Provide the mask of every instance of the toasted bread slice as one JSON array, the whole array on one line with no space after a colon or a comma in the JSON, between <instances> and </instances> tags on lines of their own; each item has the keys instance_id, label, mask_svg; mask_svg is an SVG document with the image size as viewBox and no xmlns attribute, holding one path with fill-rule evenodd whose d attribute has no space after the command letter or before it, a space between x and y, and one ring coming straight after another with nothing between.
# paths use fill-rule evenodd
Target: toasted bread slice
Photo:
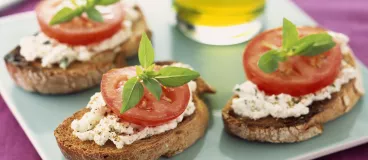
<instances>
[{"instance_id":1,"label":"toasted bread slice","mask_svg":"<svg viewBox=\"0 0 368 160\"><path fill-rule=\"evenodd\" d=\"M140 13L139 19L133 23L133 34L130 39L120 45L120 52L114 52L114 50L107 50L97 54L89 61L83 62L75 61L70 64L67 69L61 69L56 65L50 68L45 68L41 66L40 60L32 62L27 62L21 54L20 56L20 46L16 47L13 51L6 55L4 59L9 73L17 85L28 91L41 93L44 94L63 94L75 92L90 88L99 84L103 74L112 68L126 66L126 58L131 57L137 54L141 35L145 31L150 38L152 34L148 27L143 14L139 6L134 9Z\"/></svg>"},{"instance_id":2,"label":"toasted bread slice","mask_svg":"<svg viewBox=\"0 0 368 160\"><path fill-rule=\"evenodd\" d=\"M233 96L222 111L222 116L224 125L226 131L239 137L247 140L256 141L276 143L290 143L304 141L321 134L323 131L323 124L327 122L335 119L343 115L351 110L359 100L363 93L356 85L360 85L361 80L361 76L359 76L343 86L339 92L332 94L332 98L326 100L313 102L309 107L310 110L308 114L296 118L292 117L288 118L274 118L270 116L256 120L251 119L246 117L242 117L235 114L231 107L232 101L237 96ZM353 57L353 53L344 55L344 60L349 64L357 68L356 64Z\"/></svg>"},{"instance_id":3,"label":"toasted bread slice","mask_svg":"<svg viewBox=\"0 0 368 160\"><path fill-rule=\"evenodd\" d=\"M195 112L190 117L185 117L183 121L179 123L175 129L137 141L129 145L124 146L122 149L117 149L115 145L109 140L104 146L100 146L91 141L82 141L72 135L71 123L75 119L80 119L89 109L85 108L79 111L72 116L63 121L56 129L54 132L57 142L62 152L67 159L74 160L150 160L158 159L160 156L171 157L179 153L180 153L193 144L204 135L208 124L209 114L206 105L199 97L199 95L205 92L210 93L216 92L212 88L205 83L201 78L196 79L197 85L197 90L195 94L193 94L193 98L196 108Z\"/></svg>"}]
</instances>

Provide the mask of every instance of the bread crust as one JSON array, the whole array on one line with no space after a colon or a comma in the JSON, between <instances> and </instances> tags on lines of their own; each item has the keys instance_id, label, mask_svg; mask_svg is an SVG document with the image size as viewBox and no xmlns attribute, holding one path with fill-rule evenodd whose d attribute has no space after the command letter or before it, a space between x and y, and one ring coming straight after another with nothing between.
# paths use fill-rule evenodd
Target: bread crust
<instances>
[{"instance_id":1,"label":"bread crust","mask_svg":"<svg viewBox=\"0 0 368 160\"><path fill-rule=\"evenodd\" d=\"M274 143L291 143L304 141L323 133L323 124L335 119L350 111L355 105L363 94L355 87L356 83L360 79L354 79L345 84L344 84L339 92L331 94L333 98L322 101L314 102L309 106L310 112L306 115L301 116L297 118L274 118L270 116L256 120L253 120L249 118L237 116L233 111L231 107L232 101L237 96L233 96L222 110L222 116L225 129L228 133L235 135L241 138L253 141L269 142ZM352 52L351 54L344 55L344 60L349 64L357 68ZM360 78L361 76L356 77Z\"/></svg>"},{"instance_id":2,"label":"bread crust","mask_svg":"<svg viewBox=\"0 0 368 160\"><path fill-rule=\"evenodd\" d=\"M139 7L134 7L140 14L140 18L133 25L133 35L125 42L120 45L120 52L114 52L114 50L107 50L97 54L89 61L83 62L75 61L70 64L67 69L61 69L56 65L50 68L45 68L41 66L41 62L39 60L32 62L25 61L24 57L20 55L20 47L18 46L4 58L8 72L17 85L26 90L32 92L37 92L43 94L64 94L76 92L90 88L99 84L102 77L102 74L113 68L122 67L126 66L126 58L134 56L137 54L141 35L145 31L150 38L152 34L148 27L143 14Z\"/></svg>"},{"instance_id":3,"label":"bread crust","mask_svg":"<svg viewBox=\"0 0 368 160\"><path fill-rule=\"evenodd\" d=\"M89 109L85 108L79 111L72 116L63 121L56 129L54 133L56 140L61 151L66 158L72 160L152 160L157 159L162 156L171 157L183 151L196 142L199 138L203 137L207 128L209 116L208 110L204 102L199 97L200 91L200 87L197 87L197 92L193 94L193 98L196 108L195 112L190 117L185 117L183 121L179 123L175 129L137 141L129 145L125 145L122 149L117 149L115 145L109 140L104 146L100 146L91 141L82 141L72 135L71 123L75 119L82 118L83 114L89 111ZM207 87L207 92L209 93L211 89L200 81L197 80L197 86Z\"/></svg>"}]
</instances>

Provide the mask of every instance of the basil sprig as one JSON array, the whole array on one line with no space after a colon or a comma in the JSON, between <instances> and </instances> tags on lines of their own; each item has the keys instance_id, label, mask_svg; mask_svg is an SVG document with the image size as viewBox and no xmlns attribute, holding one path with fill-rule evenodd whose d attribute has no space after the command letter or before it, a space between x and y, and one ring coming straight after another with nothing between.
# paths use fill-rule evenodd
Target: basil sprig
<instances>
[{"instance_id":1,"label":"basil sprig","mask_svg":"<svg viewBox=\"0 0 368 160\"><path fill-rule=\"evenodd\" d=\"M71 21L73 18L81 16L84 12L87 14L88 18L94 21L99 22L103 22L103 18L102 15L96 8L97 5L105 6L113 4L118 2L121 0L85 0L85 3L81 5L82 4L77 4L75 0L70 0L75 7L75 9L73 9L69 7L65 7L58 11L53 17L49 23L50 25L54 25Z\"/></svg>"},{"instance_id":2,"label":"basil sprig","mask_svg":"<svg viewBox=\"0 0 368 160\"><path fill-rule=\"evenodd\" d=\"M183 85L197 78L201 75L199 73L190 69L178 67L173 67L169 66L162 68L158 71L154 70L155 66L154 61L154 51L151 43L149 39L145 33L142 35L138 52L138 56L141 66L136 66L136 70L137 76L131 78L124 84L123 93L123 100L122 107L119 113L123 113L132 108L138 104L142 98L144 93L144 89L143 85L153 94L155 98L159 100L162 94L162 89L161 85L167 87L178 87Z\"/></svg>"},{"instance_id":3,"label":"basil sprig","mask_svg":"<svg viewBox=\"0 0 368 160\"><path fill-rule=\"evenodd\" d=\"M262 42L266 45L270 46L273 50L268 51L261 56L258 62L258 66L262 71L266 73L270 73L274 72L278 69L279 63L285 61L288 57L295 56L315 56L323 53L333 48L336 44L328 33L323 33L313 34L306 36L300 39L298 33L296 26L291 22L285 18L283 20L283 30L282 28L283 34L282 47L280 48L271 45L264 42Z\"/></svg>"}]
</instances>

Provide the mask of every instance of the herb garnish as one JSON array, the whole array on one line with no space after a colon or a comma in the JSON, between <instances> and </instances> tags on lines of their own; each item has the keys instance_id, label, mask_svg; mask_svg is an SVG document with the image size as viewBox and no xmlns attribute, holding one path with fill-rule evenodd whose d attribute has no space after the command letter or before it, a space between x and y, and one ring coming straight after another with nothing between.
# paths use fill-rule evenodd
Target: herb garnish
<instances>
[{"instance_id":1,"label":"herb garnish","mask_svg":"<svg viewBox=\"0 0 368 160\"><path fill-rule=\"evenodd\" d=\"M63 69L66 69L70 63L71 62L67 59L69 58L63 58L59 63L59 67Z\"/></svg>"},{"instance_id":2,"label":"herb garnish","mask_svg":"<svg viewBox=\"0 0 368 160\"><path fill-rule=\"evenodd\" d=\"M99 22L103 22L103 18L101 14L96 8L96 6L105 6L113 4L120 1L121 0L83 0L86 2L83 4L79 4L74 0L70 0L75 7L75 9L73 9L69 7L65 7L58 11L54 16L49 23L50 25L54 25L67 22L72 20L74 17L78 17L82 15L85 11L88 17L88 18L94 21Z\"/></svg>"},{"instance_id":3,"label":"herb garnish","mask_svg":"<svg viewBox=\"0 0 368 160\"><path fill-rule=\"evenodd\" d=\"M288 57L301 55L302 56L315 56L324 53L332 48L336 45L332 38L328 33L324 33L312 34L304 37L300 39L298 33L296 26L291 22L285 18L283 20L283 36L282 47L280 48L271 44L267 44L266 42L262 42L273 50L268 51L262 55L258 62L258 66L263 72L267 73L271 73L277 70L280 62L286 61Z\"/></svg>"},{"instance_id":4,"label":"herb garnish","mask_svg":"<svg viewBox=\"0 0 368 160\"><path fill-rule=\"evenodd\" d=\"M144 89L143 85L154 95L156 99L160 99L162 92L161 85L165 87L178 87L183 85L197 78L201 75L199 73L190 69L178 67L173 67L169 66L162 68L158 71L154 70L155 66L154 61L154 51L151 43L149 39L145 33L143 33L140 43L138 54L139 61L142 66L136 66L136 70L137 76L131 78L124 84L123 93L123 100L122 107L119 113L123 113L137 105L142 98L144 93Z\"/></svg>"}]
</instances>

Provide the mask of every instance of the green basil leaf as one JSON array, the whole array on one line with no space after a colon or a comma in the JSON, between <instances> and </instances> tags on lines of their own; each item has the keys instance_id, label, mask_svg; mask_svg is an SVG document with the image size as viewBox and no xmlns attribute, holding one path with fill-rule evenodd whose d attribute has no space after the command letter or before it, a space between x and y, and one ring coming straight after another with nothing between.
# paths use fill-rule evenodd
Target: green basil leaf
<instances>
[{"instance_id":1,"label":"green basil leaf","mask_svg":"<svg viewBox=\"0 0 368 160\"><path fill-rule=\"evenodd\" d=\"M50 25L54 25L70 21L75 17L77 16L79 12L76 12L79 10L74 10L68 7L65 7L63 8L56 13L49 23Z\"/></svg>"},{"instance_id":2,"label":"green basil leaf","mask_svg":"<svg viewBox=\"0 0 368 160\"><path fill-rule=\"evenodd\" d=\"M167 87L178 87L183 85L194 79L198 78L201 75L197 72L186 68L174 67L164 67L166 68L162 68L159 72L159 75L154 78L161 83L163 85Z\"/></svg>"},{"instance_id":3,"label":"green basil leaf","mask_svg":"<svg viewBox=\"0 0 368 160\"><path fill-rule=\"evenodd\" d=\"M146 74L149 78L153 78L159 75L159 72L155 71L147 71L145 72Z\"/></svg>"},{"instance_id":4,"label":"green basil leaf","mask_svg":"<svg viewBox=\"0 0 368 160\"><path fill-rule=\"evenodd\" d=\"M282 51L278 51L276 50L275 54L277 55L278 61L283 62L287 60L287 53L289 52Z\"/></svg>"},{"instance_id":5,"label":"green basil leaf","mask_svg":"<svg viewBox=\"0 0 368 160\"><path fill-rule=\"evenodd\" d=\"M99 0L87 0L86 3L86 8L89 8L87 9L94 7L96 2L97 1Z\"/></svg>"},{"instance_id":6,"label":"green basil leaf","mask_svg":"<svg viewBox=\"0 0 368 160\"><path fill-rule=\"evenodd\" d=\"M333 41L329 42L319 43L314 43L312 46L300 53L300 55L307 56L314 56L324 53L333 48L333 47L337 44Z\"/></svg>"},{"instance_id":7,"label":"green basil leaf","mask_svg":"<svg viewBox=\"0 0 368 160\"><path fill-rule=\"evenodd\" d=\"M292 55L299 55L304 51L310 47L315 43L313 42L303 42L299 44L294 46L292 49L293 53L295 54Z\"/></svg>"},{"instance_id":8,"label":"green basil leaf","mask_svg":"<svg viewBox=\"0 0 368 160\"><path fill-rule=\"evenodd\" d=\"M143 72L142 74L138 75L138 77L142 80L150 78L147 76L148 75Z\"/></svg>"},{"instance_id":9,"label":"green basil leaf","mask_svg":"<svg viewBox=\"0 0 368 160\"><path fill-rule=\"evenodd\" d=\"M59 63L59 67L63 69L66 69L69 65L70 63L68 59L67 58L63 58Z\"/></svg>"},{"instance_id":10,"label":"green basil leaf","mask_svg":"<svg viewBox=\"0 0 368 160\"><path fill-rule=\"evenodd\" d=\"M154 95L157 100L161 100L160 99L162 93L162 89L160 83L155 80L156 79L149 78L147 79L145 79L144 78L143 83L148 90Z\"/></svg>"},{"instance_id":11,"label":"green basil leaf","mask_svg":"<svg viewBox=\"0 0 368 160\"><path fill-rule=\"evenodd\" d=\"M325 33L321 33L317 34L312 34L304 37L299 40L295 43L294 47L299 47L297 46L309 44L309 46L313 45L313 43L319 43L329 41L333 41L331 36L329 34ZM307 46L306 48L308 48Z\"/></svg>"},{"instance_id":12,"label":"green basil leaf","mask_svg":"<svg viewBox=\"0 0 368 160\"><path fill-rule=\"evenodd\" d=\"M88 16L88 18L94 21L99 22L103 22L103 18L100 12L95 8L90 8L86 10L86 12Z\"/></svg>"},{"instance_id":13,"label":"green basil leaf","mask_svg":"<svg viewBox=\"0 0 368 160\"><path fill-rule=\"evenodd\" d=\"M123 113L137 105L142 98L144 94L144 90L143 86L137 77L135 77L130 79L124 84L123 93L123 100L122 107L120 111L120 113Z\"/></svg>"},{"instance_id":14,"label":"green basil leaf","mask_svg":"<svg viewBox=\"0 0 368 160\"><path fill-rule=\"evenodd\" d=\"M76 0L70 0L75 7L79 6L78 5L76 2Z\"/></svg>"},{"instance_id":15,"label":"green basil leaf","mask_svg":"<svg viewBox=\"0 0 368 160\"><path fill-rule=\"evenodd\" d=\"M147 68L153 64L154 60L154 51L151 43L146 33L143 33L141 39L139 47L138 54L139 61L143 68Z\"/></svg>"},{"instance_id":16,"label":"green basil leaf","mask_svg":"<svg viewBox=\"0 0 368 160\"><path fill-rule=\"evenodd\" d=\"M113 4L120 1L121 0L96 0L96 5L104 5L105 6Z\"/></svg>"},{"instance_id":17,"label":"green basil leaf","mask_svg":"<svg viewBox=\"0 0 368 160\"><path fill-rule=\"evenodd\" d=\"M136 74L139 75L143 73L143 69L139 66L136 66Z\"/></svg>"},{"instance_id":18,"label":"green basil leaf","mask_svg":"<svg viewBox=\"0 0 368 160\"><path fill-rule=\"evenodd\" d=\"M291 48L298 40L298 32L296 26L291 22L285 18L283 20L283 36L282 47L287 50Z\"/></svg>"},{"instance_id":19,"label":"green basil leaf","mask_svg":"<svg viewBox=\"0 0 368 160\"><path fill-rule=\"evenodd\" d=\"M154 63L145 69L148 71L153 71L154 67L155 69L155 64Z\"/></svg>"},{"instance_id":20,"label":"green basil leaf","mask_svg":"<svg viewBox=\"0 0 368 160\"><path fill-rule=\"evenodd\" d=\"M80 7L75 9L74 11L76 15L76 17L81 16L85 10L85 7L84 6L80 6Z\"/></svg>"},{"instance_id":21,"label":"green basil leaf","mask_svg":"<svg viewBox=\"0 0 368 160\"><path fill-rule=\"evenodd\" d=\"M329 50L335 46L336 45L332 38L329 34L325 33L320 33L318 34L314 34L306 36L299 40L298 41L293 48L295 55L314 56L325 52Z\"/></svg>"},{"instance_id":22,"label":"green basil leaf","mask_svg":"<svg viewBox=\"0 0 368 160\"><path fill-rule=\"evenodd\" d=\"M261 56L258 62L258 66L263 72L267 73L271 73L277 70L279 65L278 62L284 60L280 58L278 54L280 53L276 50L270 50Z\"/></svg>"}]
</instances>

